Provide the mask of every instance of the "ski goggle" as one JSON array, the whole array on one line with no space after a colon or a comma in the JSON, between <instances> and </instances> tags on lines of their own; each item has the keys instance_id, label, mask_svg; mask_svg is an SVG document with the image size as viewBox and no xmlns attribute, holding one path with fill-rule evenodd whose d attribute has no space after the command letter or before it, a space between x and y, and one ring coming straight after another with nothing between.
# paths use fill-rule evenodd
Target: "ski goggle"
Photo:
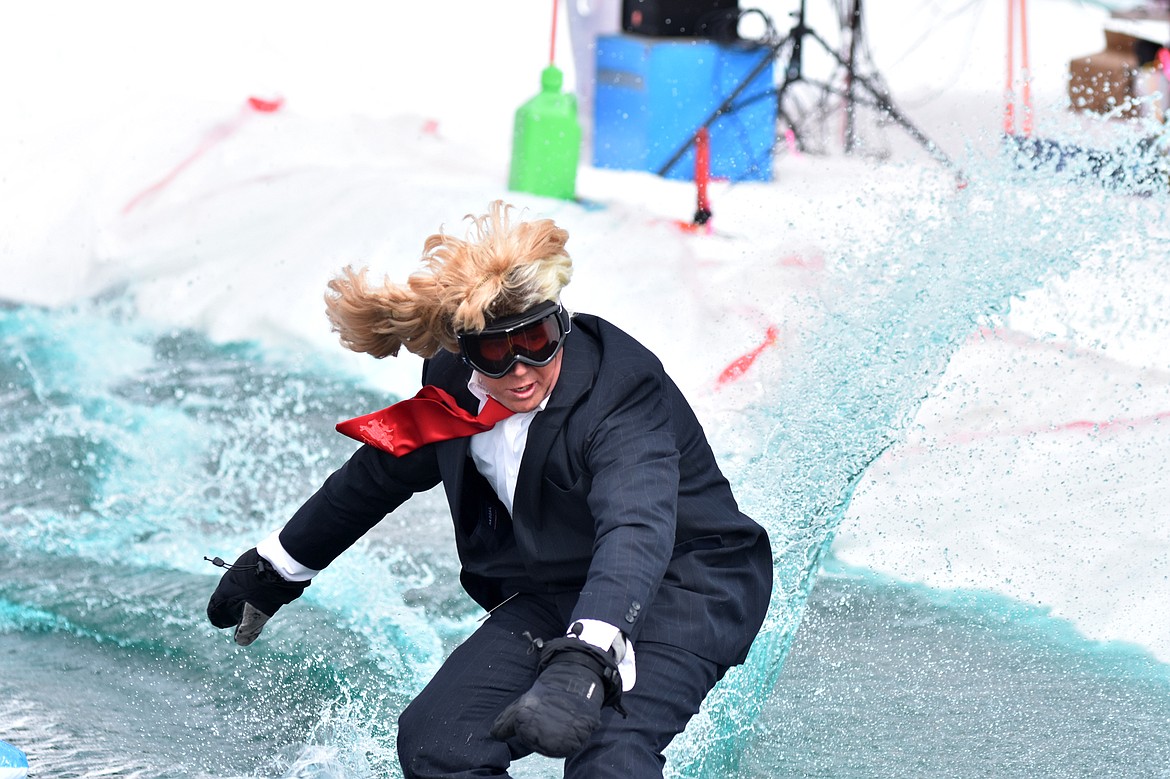
<instances>
[{"instance_id":1,"label":"ski goggle","mask_svg":"<svg viewBox=\"0 0 1170 779\"><path fill-rule=\"evenodd\" d=\"M571 319L558 302L549 301L520 314L494 321L482 331L459 333L457 337L462 358L467 365L489 378L500 378L507 374L517 362L540 368L551 363L562 347L566 336L571 330Z\"/></svg>"}]
</instances>

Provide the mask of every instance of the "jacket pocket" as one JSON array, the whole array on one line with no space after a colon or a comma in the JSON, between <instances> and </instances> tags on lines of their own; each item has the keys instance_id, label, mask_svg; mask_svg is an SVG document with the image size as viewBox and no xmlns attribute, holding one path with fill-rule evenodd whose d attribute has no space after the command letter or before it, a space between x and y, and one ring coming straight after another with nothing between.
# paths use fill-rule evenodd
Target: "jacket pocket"
<instances>
[{"instance_id":1,"label":"jacket pocket","mask_svg":"<svg viewBox=\"0 0 1170 779\"><path fill-rule=\"evenodd\" d=\"M671 559L674 560L684 555L699 551L721 549L724 545L721 537L715 534L711 535L700 536L689 539L676 545L673 550Z\"/></svg>"}]
</instances>

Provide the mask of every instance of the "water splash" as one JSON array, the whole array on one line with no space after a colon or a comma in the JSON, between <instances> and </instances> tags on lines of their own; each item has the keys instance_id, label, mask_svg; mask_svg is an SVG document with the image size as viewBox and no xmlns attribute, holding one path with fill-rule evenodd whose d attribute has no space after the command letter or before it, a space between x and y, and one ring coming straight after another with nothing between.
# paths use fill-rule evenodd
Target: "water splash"
<instances>
[{"instance_id":1,"label":"water splash","mask_svg":"<svg viewBox=\"0 0 1170 779\"><path fill-rule=\"evenodd\" d=\"M1112 188L1078 186L1055 174L1021 174L1011 159L983 161L964 192L914 204L866 252L838 258L812 325L801 336L788 364L800 367L775 378L776 387L766 406L754 409L742 435L755 453L735 487L744 509L768 527L774 551L775 590L766 621L747 663L729 673L680 740L671 746L672 776L737 776L746 744L757 735L755 722L773 689L802 618L814 582L853 493L871 462L900 437L952 354L979 324L1006 312L1013 297L1035 288L1052 274L1066 275L1087 258L1104 254L1119 258L1148 251L1142 244L1146 224L1163 220L1164 199L1135 199L1122 181Z\"/></svg>"},{"instance_id":2,"label":"water splash","mask_svg":"<svg viewBox=\"0 0 1170 779\"><path fill-rule=\"evenodd\" d=\"M51 755L43 733L28 742L37 764L63 766L96 758L126 769L122 746L132 740L135 754L169 755L196 774L221 770L208 764L215 754L240 768L269 758L291 736L294 752L323 738L323 723L335 723L324 740L337 748L345 700L354 701L351 719L391 723L369 736L381 742L379 765L392 763L395 716L435 669L454 637L465 635L472 605L428 615L432 602L416 593L445 593L428 558L426 530L410 536L416 545L362 543L349 552L349 565L321 581L268 627L262 644L243 652L207 624L203 612L218 573L201 560L206 553L235 555L285 519L353 445L332 433L332 424L359 407L385 406L385 399L308 361L259 352L248 344L214 345L193 332L158 333L126 313L116 299L55 311L18 307L0 310L0 419L8 442L0 453L0 540L0 634L37 642L41 652L75 671L40 680L35 657L5 671L37 678L38 693L58 700L53 687L76 685L80 669L119 663L157 694L139 713L111 711L112 718L149 716L147 746L136 735L73 727L70 736L86 750ZM70 703L69 722L101 722L98 711L134 693L135 683L114 679L116 694ZM398 518L417 527L438 526L426 501ZM134 765L128 776L177 775L158 760ZM307 756L293 775L306 776L319 759Z\"/></svg>"}]
</instances>

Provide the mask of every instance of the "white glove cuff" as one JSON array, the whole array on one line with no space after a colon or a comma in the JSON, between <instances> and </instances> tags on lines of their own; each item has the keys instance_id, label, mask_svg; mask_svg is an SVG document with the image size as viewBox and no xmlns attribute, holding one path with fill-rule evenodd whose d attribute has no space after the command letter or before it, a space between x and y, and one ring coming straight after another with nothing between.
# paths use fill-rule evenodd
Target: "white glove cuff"
<instances>
[{"instance_id":1,"label":"white glove cuff","mask_svg":"<svg viewBox=\"0 0 1170 779\"><path fill-rule=\"evenodd\" d=\"M321 571L311 569L298 562L284 549L279 540L279 529L261 541L256 547L259 555L271 563L276 570L286 581L299 582L309 581Z\"/></svg>"},{"instance_id":2,"label":"white glove cuff","mask_svg":"<svg viewBox=\"0 0 1170 779\"><path fill-rule=\"evenodd\" d=\"M567 635L573 635L604 651L613 651L622 683L623 692L630 690L636 682L636 673L634 649L632 644L621 632L618 628L600 620L580 619L573 624L582 626L580 632L570 629Z\"/></svg>"}]
</instances>

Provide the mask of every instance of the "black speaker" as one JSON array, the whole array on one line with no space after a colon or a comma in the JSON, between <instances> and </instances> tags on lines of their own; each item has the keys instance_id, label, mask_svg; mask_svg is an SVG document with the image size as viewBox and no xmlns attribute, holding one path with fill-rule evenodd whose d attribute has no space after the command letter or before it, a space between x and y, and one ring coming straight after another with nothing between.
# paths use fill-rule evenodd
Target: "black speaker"
<instances>
[{"instance_id":1,"label":"black speaker","mask_svg":"<svg viewBox=\"0 0 1170 779\"><path fill-rule=\"evenodd\" d=\"M623 0L622 15L622 24L624 32L655 37L690 37L705 38L723 41L733 41L738 39L737 28L739 12L738 0Z\"/></svg>"}]
</instances>

